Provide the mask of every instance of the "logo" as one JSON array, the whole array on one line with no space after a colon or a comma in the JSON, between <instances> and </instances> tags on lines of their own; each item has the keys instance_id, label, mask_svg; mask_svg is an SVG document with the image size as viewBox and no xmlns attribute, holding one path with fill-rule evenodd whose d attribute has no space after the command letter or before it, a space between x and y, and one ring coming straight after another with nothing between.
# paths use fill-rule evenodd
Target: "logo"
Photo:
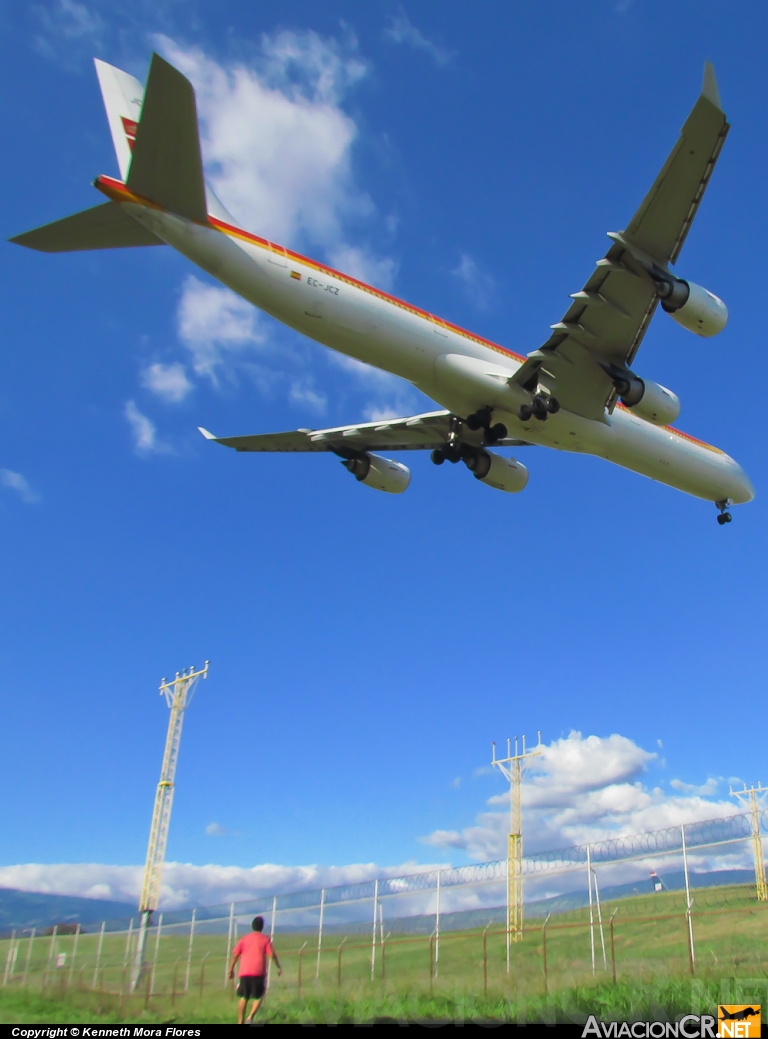
<instances>
[{"instance_id":1,"label":"logo","mask_svg":"<svg viewBox=\"0 0 768 1039\"><path fill-rule=\"evenodd\" d=\"M718 1005L717 1022L717 1034L720 1039L749 1039L761 1036L761 1005L754 1005L732 1004L734 1005Z\"/></svg>"}]
</instances>

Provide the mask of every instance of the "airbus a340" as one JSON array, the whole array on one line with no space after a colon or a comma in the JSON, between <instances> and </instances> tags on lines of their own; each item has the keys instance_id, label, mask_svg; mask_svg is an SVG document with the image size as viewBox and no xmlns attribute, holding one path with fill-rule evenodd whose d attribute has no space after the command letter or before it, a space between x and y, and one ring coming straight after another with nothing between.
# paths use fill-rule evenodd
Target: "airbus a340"
<instances>
[{"instance_id":1,"label":"airbus a340","mask_svg":"<svg viewBox=\"0 0 768 1039\"><path fill-rule=\"evenodd\" d=\"M522 492L529 478L525 465L490 448L537 445L595 455L715 504L721 525L732 520L728 506L753 499L753 486L739 465L724 452L672 427L681 407L675 393L635 373L632 366L658 304L681 326L700 336L711 337L723 329L729 316L720 298L672 272L728 132L712 66L705 65L703 88L671 153L642 204L623 231L609 233L612 244L542 346L524 356L333 269L241 228L204 181L194 89L181 73L155 53L145 89L130 75L101 61L95 62L122 178L99 176L94 183L108 202L11 239L14 243L47 252L168 244L252 304L305 335L343 353L410 381L443 409L409 417L332 428L218 438L201 429L205 438L243 452L283 451L333 452L359 482L383 492L402 493L410 482L409 468L378 453L428 449L435 464L463 462L476 479L503 492Z\"/></svg>"}]
</instances>

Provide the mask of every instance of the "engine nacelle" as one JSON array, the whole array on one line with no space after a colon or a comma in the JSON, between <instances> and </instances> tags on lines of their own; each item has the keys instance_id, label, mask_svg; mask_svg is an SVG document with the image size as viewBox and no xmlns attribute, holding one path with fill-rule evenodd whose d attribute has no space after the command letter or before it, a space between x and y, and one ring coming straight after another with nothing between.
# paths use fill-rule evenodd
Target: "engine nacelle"
<instances>
[{"instance_id":1,"label":"engine nacelle","mask_svg":"<svg viewBox=\"0 0 768 1039\"><path fill-rule=\"evenodd\" d=\"M654 382L638 379L643 385L644 391L638 403L628 406L631 412L652 423L661 426L665 426L674 422L680 414L681 406L679 398L670 390ZM622 398L624 404L628 403Z\"/></svg>"},{"instance_id":2,"label":"engine nacelle","mask_svg":"<svg viewBox=\"0 0 768 1039\"><path fill-rule=\"evenodd\" d=\"M409 468L396 461L373 454L367 454L347 460L343 460L342 464L355 476L357 480L374 489L385 492L395 494L404 492L409 486L411 476Z\"/></svg>"},{"instance_id":3,"label":"engine nacelle","mask_svg":"<svg viewBox=\"0 0 768 1039\"><path fill-rule=\"evenodd\" d=\"M662 307L678 324L702 337L711 337L719 333L726 325L728 318L727 307L721 299L697 284L679 279L672 281L656 282L661 299Z\"/></svg>"},{"instance_id":4,"label":"engine nacelle","mask_svg":"<svg viewBox=\"0 0 768 1039\"><path fill-rule=\"evenodd\" d=\"M464 456L465 463L478 480L496 489L511 493L516 493L521 491L526 487L529 476L527 468L513 458L503 457L482 449L478 449Z\"/></svg>"}]
</instances>

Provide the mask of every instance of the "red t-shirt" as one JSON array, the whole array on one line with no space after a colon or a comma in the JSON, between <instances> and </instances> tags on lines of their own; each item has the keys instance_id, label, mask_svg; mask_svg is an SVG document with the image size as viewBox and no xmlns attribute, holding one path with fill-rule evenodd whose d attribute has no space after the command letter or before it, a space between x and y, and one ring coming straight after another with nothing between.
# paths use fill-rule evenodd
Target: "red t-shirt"
<instances>
[{"instance_id":1,"label":"red t-shirt","mask_svg":"<svg viewBox=\"0 0 768 1039\"><path fill-rule=\"evenodd\" d=\"M273 956L273 950L270 938L261 932L252 932L242 937L234 947L233 956L240 956L238 976L260 976L266 974L266 956Z\"/></svg>"}]
</instances>

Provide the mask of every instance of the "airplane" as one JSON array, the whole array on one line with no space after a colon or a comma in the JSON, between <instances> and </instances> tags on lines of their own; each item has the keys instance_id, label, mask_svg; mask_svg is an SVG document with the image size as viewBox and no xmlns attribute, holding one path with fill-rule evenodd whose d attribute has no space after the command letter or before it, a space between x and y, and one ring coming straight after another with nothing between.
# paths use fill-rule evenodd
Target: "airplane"
<instances>
[{"instance_id":1,"label":"airplane","mask_svg":"<svg viewBox=\"0 0 768 1039\"><path fill-rule=\"evenodd\" d=\"M544 343L524 356L361 281L241 228L204 180L194 88L189 81L158 54L153 54L145 89L129 74L97 59L95 63L121 176L98 176L93 184L109 201L9 240L44 253L168 244L247 301L304 335L333 349L409 381L439 405L439 410L417 415L328 428L218 438L200 426L204 438L241 452L332 452L363 485L388 493L402 493L411 481L408 467L379 453L428 449L435 464L462 462L478 481L512 494L524 490L529 474L525 464L490 449L538 446L597 456L716 505L719 525L731 522L730 506L752 500L755 489L741 467L723 451L672 427L680 412L680 399L670 390L635 373L632 364L658 305L685 329L705 338L721 332L728 319L727 307L716 295L672 272L729 130L712 65L705 64L702 90L673 149L642 204L623 231L608 233L611 244Z\"/></svg>"}]
</instances>

